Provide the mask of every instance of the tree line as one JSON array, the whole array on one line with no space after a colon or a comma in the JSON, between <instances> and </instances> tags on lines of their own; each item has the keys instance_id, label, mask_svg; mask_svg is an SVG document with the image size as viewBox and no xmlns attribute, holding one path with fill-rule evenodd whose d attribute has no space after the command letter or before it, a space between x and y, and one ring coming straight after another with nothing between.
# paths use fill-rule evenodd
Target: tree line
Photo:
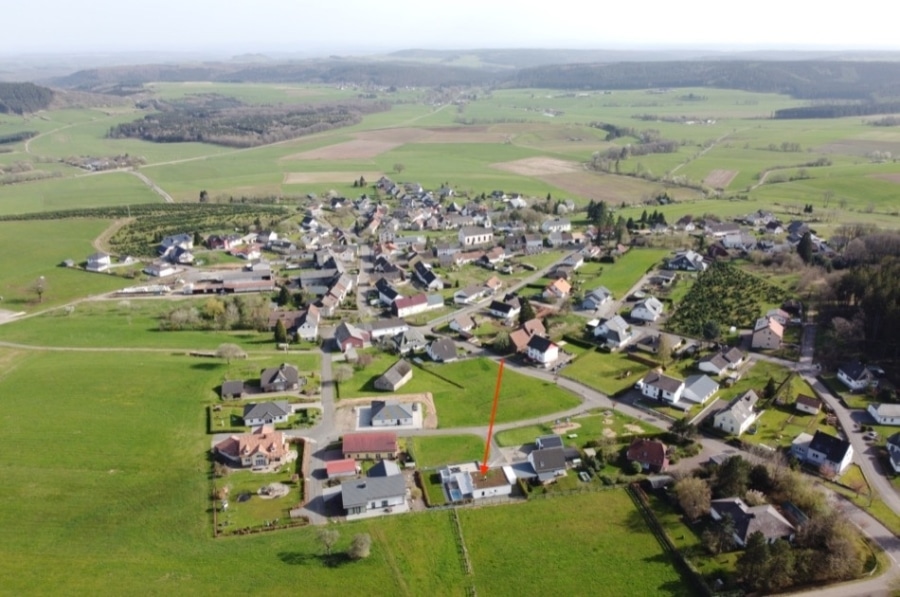
<instances>
[{"instance_id":1,"label":"tree line","mask_svg":"<svg viewBox=\"0 0 900 597\"><path fill-rule=\"evenodd\" d=\"M27 140L37 135L37 131L18 131L20 132L10 133L4 135L0 135L0 145L5 144L18 143L16 142Z\"/></svg>"},{"instance_id":2,"label":"tree line","mask_svg":"<svg viewBox=\"0 0 900 597\"><path fill-rule=\"evenodd\" d=\"M773 117L777 119L825 119L884 114L891 114L900 112L900 100L891 102L870 102L848 103L830 103L781 109L774 112ZM890 126L883 123L882 126Z\"/></svg>"}]
</instances>

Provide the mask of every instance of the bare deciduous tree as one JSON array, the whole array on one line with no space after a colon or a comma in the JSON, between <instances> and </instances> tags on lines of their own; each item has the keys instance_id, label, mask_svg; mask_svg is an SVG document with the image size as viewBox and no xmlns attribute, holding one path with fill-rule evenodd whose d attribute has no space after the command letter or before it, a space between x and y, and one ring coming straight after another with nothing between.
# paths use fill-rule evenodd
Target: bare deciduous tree
<instances>
[{"instance_id":1,"label":"bare deciduous tree","mask_svg":"<svg viewBox=\"0 0 900 597\"><path fill-rule=\"evenodd\" d=\"M242 359L247 357L246 353L239 345L228 343L219 345L215 353L218 358L224 358L229 365L233 359Z\"/></svg>"},{"instance_id":2,"label":"bare deciduous tree","mask_svg":"<svg viewBox=\"0 0 900 597\"><path fill-rule=\"evenodd\" d=\"M348 552L350 558L355 560L364 559L370 555L371 549L371 536L367 533L362 533L354 536Z\"/></svg>"},{"instance_id":3,"label":"bare deciduous tree","mask_svg":"<svg viewBox=\"0 0 900 597\"><path fill-rule=\"evenodd\" d=\"M325 550L327 555L331 555L332 549L339 539L340 535L337 530L329 529L321 529L318 534L318 538Z\"/></svg>"}]
</instances>

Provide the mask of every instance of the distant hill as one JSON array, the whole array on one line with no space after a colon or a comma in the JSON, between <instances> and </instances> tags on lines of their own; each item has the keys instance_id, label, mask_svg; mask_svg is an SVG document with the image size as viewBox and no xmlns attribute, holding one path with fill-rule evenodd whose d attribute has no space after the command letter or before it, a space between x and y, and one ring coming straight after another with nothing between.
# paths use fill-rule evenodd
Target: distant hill
<instances>
[{"instance_id":1,"label":"distant hill","mask_svg":"<svg viewBox=\"0 0 900 597\"><path fill-rule=\"evenodd\" d=\"M609 64L573 64L542 66L516 71L508 85L515 87L562 88L575 89L643 89L689 87L707 87L737 89L755 92L783 93L802 99L874 100L881 97L900 98L900 62L802 61L760 61L686 61L664 62L625 62Z\"/></svg>"},{"instance_id":2,"label":"distant hill","mask_svg":"<svg viewBox=\"0 0 900 597\"><path fill-rule=\"evenodd\" d=\"M51 80L54 86L86 90L92 90L115 84L136 85L155 81L176 82L197 81L275 83L347 83L397 86L477 85L491 83L495 78L493 74L484 70L472 68L423 64L405 61L374 61L336 58L282 63L211 63L180 65L144 65L83 70Z\"/></svg>"},{"instance_id":3,"label":"distant hill","mask_svg":"<svg viewBox=\"0 0 900 597\"><path fill-rule=\"evenodd\" d=\"M313 83L427 87L484 85L519 88L616 89L643 89L689 87L712 87L787 94L802 99L855 100L877 101L900 98L900 52L790 52L762 51L742 53L694 50L672 51L503 49L449 50L410 50L365 58L341 57L286 61L262 60L247 63L242 60L173 64L150 64L89 69L50 80L54 87L101 92L132 93L143 84L156 81L173 82L199 81L265 83Z\"/></svg>"},{"instance_id":4,"label":"distant hill","mask_svg":"<svg viewBox=\"0 0 900 597\"><path fill-rule=\"evenodd\" d=\"M47 108L54 97L54 93L51 89L30 83L8 83L0 82L0 113L26 114L36 112Z\"/></svg>"}]
</instances>

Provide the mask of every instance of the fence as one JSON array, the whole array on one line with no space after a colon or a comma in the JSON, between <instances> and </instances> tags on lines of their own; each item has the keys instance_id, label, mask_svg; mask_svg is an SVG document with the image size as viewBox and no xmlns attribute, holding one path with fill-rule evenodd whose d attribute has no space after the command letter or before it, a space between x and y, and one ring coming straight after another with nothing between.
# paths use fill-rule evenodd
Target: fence
<instances>
[{"instance_id":1,"label":"fence","mask_svg":"<svg viewBox=\"0 0 900 597\"><path fill-rule=\"evenodd\" d=\"M656 538L666 552L670 554L678 569L688 581L694 594L713 597L714 593L699 573L684 557L677 549L671 541L649 505L646 495L637 483L633 483L627 487L626 491L645 520L651 532Z\"/></svg>"},{"instance_id":2,"label":"fence","mask_svg":"<svg viewBox=\"0 0 900 597\"><path fill-rule=\"evenodd\" d=\"M451 509L451 515L454 525L454 533L463 566L464 573L468 576L472 576L472 568L467 549L462 532L461 525L456 508Z\"/></svg>"}]
</instances>

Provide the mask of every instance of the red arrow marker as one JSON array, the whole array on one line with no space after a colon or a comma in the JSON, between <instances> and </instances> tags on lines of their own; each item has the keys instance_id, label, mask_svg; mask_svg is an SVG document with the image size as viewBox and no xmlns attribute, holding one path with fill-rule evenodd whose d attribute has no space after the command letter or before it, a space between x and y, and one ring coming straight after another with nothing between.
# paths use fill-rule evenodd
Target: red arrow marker
<instances>
[{"instance_id":1,"label":"red arrow marker","mask_svg":"<svg viewBox=\"0 0 900 597\"><path fill-rule=\"evenodd\" d=\"M488 463L493 430L497 409L500 389L505 360L501 358L500 362L497 380L496 384L488 432L484 455L480 470L481 474L485 475L489 469Z\"/></svg>"}]
</instances>

